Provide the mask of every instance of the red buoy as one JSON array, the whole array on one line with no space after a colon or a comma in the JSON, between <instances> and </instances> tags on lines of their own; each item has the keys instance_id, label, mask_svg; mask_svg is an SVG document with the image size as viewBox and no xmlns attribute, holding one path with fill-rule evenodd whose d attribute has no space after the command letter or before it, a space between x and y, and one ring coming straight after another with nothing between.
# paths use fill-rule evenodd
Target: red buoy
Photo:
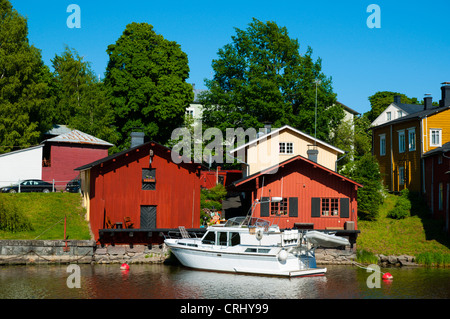
<instances>
[{"instance_id":1,"label":"red buoy","mask_svg":"<svg viewBox=\"0 0 450 319\"><path fill-rule=\"evenodd\" d=\"M122 270L129 270L129 265L125 263L123 263L120 268Z\"/></svg>"},{"instance_id":2,"label":"red buoy","mask_svg":"<svg viewBox=\"0 0 450 319\"><path fill-rule=\"evenodd\" d=\"M389 273L384 273L382 277L383 280L392 280L393 278L393 276Z\"/></svg>"}]
</instances>

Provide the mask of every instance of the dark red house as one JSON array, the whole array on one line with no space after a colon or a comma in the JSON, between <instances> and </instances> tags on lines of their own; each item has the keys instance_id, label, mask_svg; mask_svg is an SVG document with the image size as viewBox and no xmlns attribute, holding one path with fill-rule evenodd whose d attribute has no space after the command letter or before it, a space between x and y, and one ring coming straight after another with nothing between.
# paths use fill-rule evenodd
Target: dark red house
<instances>
[{"instance_id":1,"label":"dark red house","mask_svg":"<svg viewBox=\"0 0 450 319\"><path fill-rule=\"evenodd\" d=\"M172 150L154 142L148 142L77 168L81 172L82 184L82 190L90 224L96 240L99 240L99 230L106 229L125 229L127 236L133 236L134 240L126 239L127 241L136 243L140 240L149 241L162 241L158 236L158 231L162 229L175 229L181 226L188 228L200 228L200 172L203 166L198 164L182 162L178 164L172 161ZM138 239L137 236L143 233L155 239ZM133 231L126 231L131 222Z\"/></svg>"},{"instance_id":2,"label":"dark red house","mask_svg":"<svg viewBox=\"0 0 450 319\"><path fill-rule=\"evenodd\" d=\"M434 149L428 152L423 155L424 167L424 171L425 175L423 188L422 190L426 198L427 204L431 211L433 218L437 219L441 219L445 222L444 227L445 231L449 232L450 181L450 141L440 147Z\"/></svg>"},{"instance_id":3,"label":"dark red house","mask_svg":"<svg viewBox=\"0 0 450 319\"><path fill-rule=\"evenodd\" d=\"M357 230L357 190L361 185L327 168L308 159L298 155L262 171L232 183L228 189L232 191L245 192L249 200L253 202L257 199L265 203L256 206L253 217L260 217L278 224L280 228L294 228L346 230ZM282 202L267 202L273 197L282 197Z\"/></svg>"},{"instance_id":4,"label":"dark red house","mask_svg":"<svg viewBox=\"0 0 450 319\"><path fill-rule=\"evenodd\" d=\"M55 188L58 190L64 189L68 181L72 180L78 176L79 172L75 171L76 168L108 156L108 149L114 145L95 137L77 130L72 130L68 132L45 140L40 144L44 144L42 164L42 180L50 182L55 181Z\"/></svg>"},{"instance_id":5,"label":"dark red house","mask_svg":"<svg viewBox=\"0 0 450 319\"><path fill-rule=\"evenodd\" d=\"M201 173L201 187L209 189L219 184L226 186L230 185L233 182L242 178L242 170L221 170L221 167L218 167L214 170L203 170Z\"/></svg>"}]
</instances>

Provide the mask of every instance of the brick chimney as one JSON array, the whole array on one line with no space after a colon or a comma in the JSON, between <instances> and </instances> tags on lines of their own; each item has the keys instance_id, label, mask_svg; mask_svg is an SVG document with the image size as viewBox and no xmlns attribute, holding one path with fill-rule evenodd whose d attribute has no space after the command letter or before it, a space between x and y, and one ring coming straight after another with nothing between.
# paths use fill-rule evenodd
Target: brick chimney
<instances>
[{"instance_id":1,"label":"brick chimney","mask_svg":"<svg viewBox=\"0 0 450 319\"><path fill-rule=\"evenodd\" d=\"M450 106L450 82L443 82L441 88L441 95L442 97L440 101L439 102L439 107Z\"/></svg>"}]
</instances>

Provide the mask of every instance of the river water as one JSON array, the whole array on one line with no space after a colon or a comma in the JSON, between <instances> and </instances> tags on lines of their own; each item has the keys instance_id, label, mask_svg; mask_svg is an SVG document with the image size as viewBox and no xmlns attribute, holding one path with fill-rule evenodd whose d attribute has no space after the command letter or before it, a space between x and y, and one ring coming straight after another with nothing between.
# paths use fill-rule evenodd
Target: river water
<instances>
[{"instance_id":1,"label":"river water","mask_svg":"<svg viewBox=\"0 0 450 319\"><path fill-rule=\"evenodd\" d=\"M392 281L383 281L372 272L353 266L327 266L328 271L325 276L317 277L291 278L263 277L259 276L198 271L185 268L181 266L171 266L159 264L132 264L129 271L123 271L117 263L107 265L82 265L75 271L63 265L4 266L0 268L0 299L204 299L254 299L383 299L450 299L450 270L439 268L382 268L381 272L390 272L394 277ZM75 274L79 279L79 288L76 287ZM372 283L373 288L368 288L368 280Z\"/></svg>"}]
</instances>

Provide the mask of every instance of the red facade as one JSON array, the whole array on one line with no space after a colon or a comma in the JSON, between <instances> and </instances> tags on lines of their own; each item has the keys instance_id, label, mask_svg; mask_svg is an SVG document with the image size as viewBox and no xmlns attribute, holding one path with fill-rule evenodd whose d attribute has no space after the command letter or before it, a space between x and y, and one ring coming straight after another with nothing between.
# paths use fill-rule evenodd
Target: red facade
<instances>
[{"instance_id":1,"label":"red facade","mask_svg":"<svg viewBox=\"0 0 450 319\"><path fill-rule=\"evenodd\" d=\"M242 178L242 171L238 170L221 170L219 166L217 170L205 171L201 171L201 187L209 189L219 184L226 186L230 185L233 182Z\"/></svg>"},{"instance_id":2,"label":"red facade","mask_svg":"<svg viewBox=\"0 0 450 319\"><path fill-rule=\"evenodd\" d=\"M55 188L58 190L64 189L68 181L69 181L77 177L79 172L74 170L81 166L108 156L108 146L103 146L87 144L67 143L47 143L44 147L44 151L47 156L43 161L42 178L45 181L51 182L55 181Z\"/></svg>"},{"instance_id":3,"label":"red facade","mask_svg":"<svg viewBox=\"0 0 450 319\"><path fill-rule=\"evenodd\" d=\"M363 186L351 180L301 156L296 156L275 166L236 182L231 186L230 190L247 192L253 202L257 199L265 203L256 206L253 217L260 217L278 224L280 228L344 229L357 230L357 188ZM272 197L283 197L282 203L267 203Z\"/></svg>"},{"instance_id":4,"label":"red facade","mask_svg":"<svg viewBox=\"0 0 450 319\"><path fill-rule=\"evenodd\" d=\"M445 224L444 229L449 232L450 190L450 151L440 148L426 153L423 159L425 176L424 180L425 184L423 189L427 204L430 209L433 218L444 220ZM446 143L447 149L450 145L450 143Z\"/></svg>"},{"instance_id":5,"label":"red facade","mask_svg":"<svg viewBox=\"0 0 450 319\"><path fill-rule=\"evenodd\" d=\"M124 222L124 217L129 217L134 229L150 229L175 228L182 226L189 228L200 228L200 171L202 167L198 164L181 163L177 164L172 161L170 149L153 142L149 142L77 169L90 172L90 178L89 192L90 204L89 213L91 228L98 241L99 237L98 229L106 229L108 219L112 224Z\"/></svg>"}]
</instances>

